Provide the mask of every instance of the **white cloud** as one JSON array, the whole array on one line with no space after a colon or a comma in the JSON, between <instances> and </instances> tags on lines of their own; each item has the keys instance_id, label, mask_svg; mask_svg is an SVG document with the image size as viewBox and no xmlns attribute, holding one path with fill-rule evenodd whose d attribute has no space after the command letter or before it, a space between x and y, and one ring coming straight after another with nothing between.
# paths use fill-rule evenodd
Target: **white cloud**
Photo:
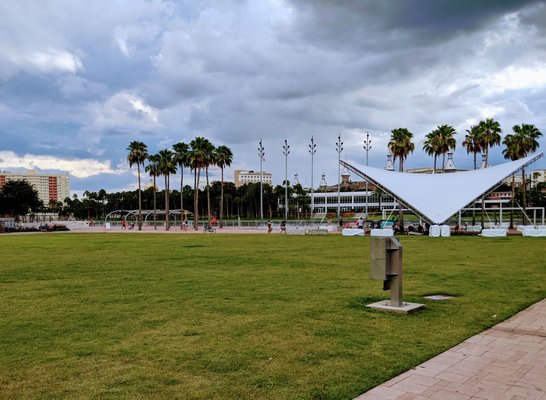
<instances>
[{"instance_id":1,"label":"white cloud","mask_svg":"<svg viewBox=\"0 0 546 400\"><path fill-rule=\"evenodd\" d=\"M78 178L86 178L100 174L120 174L127 171L123 169L112 169L110 161L102 161L90 159L76 159L72 160L46 155L41 155L27 154L20 156L10 151L0 151L0 168L4 169L15 168L22 168L31 169L38 168L44 170L54 170L65 171Z\"/></svg>"},{"instance_id":2,"label":"white cloud","mask_svg":"<svg viewBox=\"0 0 546 400\"><path fill-rule=\"evenodd\" d=\"M100 129L136 130L139 131L143 129L155 129L160 127L157 110L149 105L138 95L130 91L117 92L102 104L93 103L89 106L93 115L92 127Z\"/></svg>"},{"instance_id":3,"label":"white cloud","mask_svg":"<svg viewBox=\"0 0 546 400\"><path fill-rule=\"evenodd\" d=\"M507 90L532 89L540 89L546 86L546 65L539 65L534 67L530 67L510 66L492 75L488 80L492 89L497 92L501 93Z\"/></svg>"},{"instance_id":4,"label":"white cloud","mask_svg":"<svg viewBox=\"0 0 546 400\"><path fill-rule=\"evenodd\" d=\"M73 54L64 50L54 49L47 49L46 51L36 52L28 56L28 62L38 68L42 72L48 73L53 72L67 72L74 73L83 68L83 64L79 58Z\"/></svg>"}]
</instances>

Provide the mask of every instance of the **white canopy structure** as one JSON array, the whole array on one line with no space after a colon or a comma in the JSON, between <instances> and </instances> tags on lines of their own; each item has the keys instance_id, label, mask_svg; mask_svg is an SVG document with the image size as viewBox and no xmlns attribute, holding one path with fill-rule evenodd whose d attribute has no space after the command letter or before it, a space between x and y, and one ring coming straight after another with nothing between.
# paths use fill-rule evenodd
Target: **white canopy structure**
<instances>
[{"instance_id":1,"label":"white canopy structure","mask_svg":"<svg viewBox=\"0 0 546 400\"><path fill-rule=\"evenodd\" d=\"M340 160L342 165L359 176L373 183L389 193L400 202L432 224L440 224L446 221L453 215L469 204L474 202L495 188L506 178L542 157L544 153L538 153L516 161L510 162L487 168L469 171L435 174L422 174L397 172L363 166L358 169L344 161Z\"/></svg>"}]
</instances>

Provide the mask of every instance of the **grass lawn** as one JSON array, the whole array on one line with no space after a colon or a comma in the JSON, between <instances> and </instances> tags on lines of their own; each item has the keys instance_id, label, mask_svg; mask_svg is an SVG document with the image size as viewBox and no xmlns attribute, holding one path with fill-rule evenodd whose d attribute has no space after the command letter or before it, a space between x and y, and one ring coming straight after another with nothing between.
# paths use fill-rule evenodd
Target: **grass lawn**
<instances>
[{"instance_id":1,"label":"grass lawn","mask_svg":"<svg viewBox=\"0 0 546 400\"><path fill-rule=\"evenodd\" d=\"M64 234L10 235L0 236L0 399L349 399L412 367L513 314L546 296L546 247L543 239L516 237L500 238L458 237L434 239L426 237L404 237L404 300L426 303L426 310L409 316L393 315L365 308L365 304L387 298L380 282L369 280L369 241L368 237L252 235ZM454 299L439 302L422 299L424 295L437 293L456 295Z\"/></svg>"}]
</instances>

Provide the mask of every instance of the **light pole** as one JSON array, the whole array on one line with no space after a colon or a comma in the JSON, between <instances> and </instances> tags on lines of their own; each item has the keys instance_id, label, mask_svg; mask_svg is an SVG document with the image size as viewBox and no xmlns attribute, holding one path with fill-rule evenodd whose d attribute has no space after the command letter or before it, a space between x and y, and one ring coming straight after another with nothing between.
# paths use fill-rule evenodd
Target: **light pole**
<instances>
[{"instance_id":1,"label":"light pole","mask_svg":"<svg viewBox=\"0 0 546 400\"><path fill-rule=\"evenodd\" d=\"M258 154L260 159L260 220L263 225L263 167L262 169L265 154L263 145L262 144L262 139L260 139L259 144L258 150Z\"/></svg>"},{"instance_id":2,"label":"light pole","mask_svg":"<svg viewBox=\"0 0 546 400\"><path fill-rule=\"evenodd\" d=\"M338 153L338 187L337 194L338 200L337 209L338 225L341 220L340 207L340 176L341 178L340 171L340 156L343 149L343 142L341 141L340 134L338 136L338 140L336 144L336 150Z\"/></svg>"},{"instance_id":3,"label":"light pole","mask_svg":"<svg viewBox=\"0 0 546 400\"><path fill-rule=\"evenodd\" d=\"M287 158L290 151L289 152L290 147L288 144L286 138L284 141L283 149L283 153L285 157L285 221L289 220L288 219L288 189L287 170Z\"/></svg>"},{"instance_id":4,"label":"light pole","mask_svg":"<svg viewBox=\"0 0 546 400\"><path fill-rule=\"evenodd\" d=\"M371 139L369 139L369 134L370 133L366 132L366 138L364 141L364 147L363 147L366 152L366 166L368 166L368 155L369 151L371 148ZM366 178L365 182L366 200L365 210L366 218L367 220L368 218L368 201L369 197L368 188L368 181Z\"/></svg>"},{"instance_id":5,"label":"light pole","mask_svg":"<svg viewBox=\"0 0 546 400\"><path fill-rule=\"evenodd\" d=\"M314 207L314 200L313 191L314 193L313 184L313 169L314 155L316 152L316 144L314 143L314 139L312 135L311 140L309 146L309 152L311 155L311 222L313 226L314 221L313 217Z\"/></svg>"}]
</instances>

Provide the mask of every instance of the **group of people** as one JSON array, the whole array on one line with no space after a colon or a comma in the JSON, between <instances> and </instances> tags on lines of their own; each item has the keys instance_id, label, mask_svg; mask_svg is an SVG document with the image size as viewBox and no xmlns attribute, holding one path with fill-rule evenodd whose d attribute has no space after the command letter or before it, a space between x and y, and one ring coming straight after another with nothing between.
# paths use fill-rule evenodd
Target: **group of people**
<instances>
[{"instance_id":1,"label":"group of people","mask_svg":"<svg viewBox=\"0 0 546 400\"><path fill-rule=\"evenodd\" d=\"M135 222L129 223L124 219L123 218L121 225L121 229L127 229L131 230L134 229L135 225Z\"/></svg>"},{"instance_id":2,"label":"group of people","mask_svg":"<svg viewBox=\"0 0 546 400\"><path fill-rule=\"evenodd\" d=\"M283 233L286 234L286 222L284 219L280 224L280 233L283 234ZM273 229L271 220L268 220L267 225L268 229L268 233L272 233Z\"/></svg>"}]
</instances>

